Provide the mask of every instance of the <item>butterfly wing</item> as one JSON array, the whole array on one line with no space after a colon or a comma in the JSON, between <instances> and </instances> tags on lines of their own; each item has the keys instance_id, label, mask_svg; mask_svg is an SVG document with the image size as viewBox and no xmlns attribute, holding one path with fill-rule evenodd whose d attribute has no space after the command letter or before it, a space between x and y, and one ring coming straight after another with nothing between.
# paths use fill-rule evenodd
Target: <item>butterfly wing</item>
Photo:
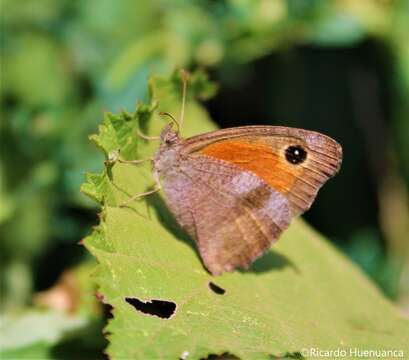
<instances>
[{"instance_id":1,"label":"butterfly wing","mask_svg":"<svg viewBox=\"0 0 409 360\"><path fill-rule=\"evenodd\" d=\"M249 171L262 179L271 187L282 194L288 199L293 217L302 213L310 207L322 185L339 170L342 159L342 148L336 141L329 137L316 132L300 129L272 126L248 126L215 131L190 138L185 141L182 152L191 156L205 156L226 161L245 171ZM289 147L299 147L305 151L306 156L303 162L295 163L288 160L288 151Z\"/></svg>"},{"instance_id":2,"label":"butterfly wing","mask_svg":"<svg viewBox=\"0 0 409 360\"><path fill-rule=\"evenodd\" d=\"M197 242L201 256L206 267L213 274L219 274L225 271L230 271L238 267L246 267L265 251L289 224L291 216L288 202L284 195L274 189L258 176L226 161L199 154L192 156L186 156L179 162L177 166L168 171L163 180L163 187L168 205L179 223Z\"/></svg>"}]
</instances>

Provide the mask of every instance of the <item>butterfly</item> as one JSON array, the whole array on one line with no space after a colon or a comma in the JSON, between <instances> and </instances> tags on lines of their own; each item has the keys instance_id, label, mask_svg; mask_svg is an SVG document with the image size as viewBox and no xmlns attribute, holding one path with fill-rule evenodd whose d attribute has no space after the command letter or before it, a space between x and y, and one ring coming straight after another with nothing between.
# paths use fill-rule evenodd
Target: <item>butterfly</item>
<instances>
[{"instance_id":1,"label":"butterfly","mask_svg":"<svg viewBox=\"0 0 409 360\"><path fill-rule=\"evenodd\" d=\"M157 184L155 189L132 198L148 195L162 189L165 196L165 202L182 228L196 241L202 261L211 274L216 275L239 268L246 268L266 251L288 227L293 217L297 216L309 209L322 185L340 169L342 158L342 148L335 140L317 132L301 129L278 126L246 126L217 130L185 139L180 136L180 129L183 118L187 79L183 84L183 97L180 123L169 114L173 122L164 127L159 137L160 145L156 155L151 159L153 163L153 175ZM173 123L177 124L177 130L173 129Z\"/></svg>"}]
</instances>

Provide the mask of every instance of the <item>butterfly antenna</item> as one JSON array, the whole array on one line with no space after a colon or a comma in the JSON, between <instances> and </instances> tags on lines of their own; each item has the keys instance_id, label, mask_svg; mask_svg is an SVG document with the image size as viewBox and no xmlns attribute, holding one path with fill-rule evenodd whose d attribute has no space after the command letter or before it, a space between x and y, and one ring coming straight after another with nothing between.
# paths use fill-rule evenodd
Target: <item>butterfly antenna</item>
<instances>
[{"instance_id":1,"label":"butterfly antenna","mask_svg":"<svg viewBox=\"0 0 409 360\"><path fill-rule=\"evenodd\" d=\"M180 72L180 74L182 81L182 87L183 85L182 92L182 102L180 118L179 123L179 130L183 125L185 111L186 99L187 86L189 75L189 74L186 70L182 69Z\"/></svg>"},{"instance_id":2,"label":"butterfly antenna","mask_svg":"<svg viewBox=\"0 0 409 360\"><path fill-rule=\"evenodd\" d=\"M176 120L170 113L166 112L160 112L159 115L163 116L167 116L171 118L174 123L175 123L177 127L177 131L179 134L180 129L180 125L179 121Z\"/></svg>"}]
</instances>

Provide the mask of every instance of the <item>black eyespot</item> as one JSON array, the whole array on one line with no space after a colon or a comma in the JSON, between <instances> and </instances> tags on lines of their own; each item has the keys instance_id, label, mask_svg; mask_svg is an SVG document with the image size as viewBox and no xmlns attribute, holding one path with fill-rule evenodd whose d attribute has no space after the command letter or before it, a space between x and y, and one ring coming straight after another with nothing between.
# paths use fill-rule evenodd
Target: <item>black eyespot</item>
<instances>
[{"instance_id":1,"label":"black eyespot","mask_svg":"<svg viewBox=\"0 0 409 360\"><path fill-rule=\"evenodd\" d=\"M307 157L307 153L302 146L298 145L293 145L288 147L285 151L285 156L288 162L289 162L293 164L300 164L305 161Z\"/></svg>"}]
</instances>

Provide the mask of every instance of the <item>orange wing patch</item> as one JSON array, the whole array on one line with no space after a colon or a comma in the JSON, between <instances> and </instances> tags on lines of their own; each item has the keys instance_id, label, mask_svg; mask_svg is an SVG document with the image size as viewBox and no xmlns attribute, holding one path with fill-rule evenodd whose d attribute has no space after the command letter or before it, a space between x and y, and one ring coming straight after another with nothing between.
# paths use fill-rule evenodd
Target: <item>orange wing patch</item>
<instances>
[{"instance_id":1,"label":"orange wing patch","mask_svg":"<svg viewBox=\"0 0 409 360\"><path fill-rule=\"evenodd\" d=\"M295 167L285 162L284 157L280 154L278 150L262 141L247 141L243 139L241 140L221 141L209 145L200 150L199 153L233 163L244 170L249 170L261 178L276 190L284 194L289 192L302 171L302 167Z\"/></svg>"}]
</instances>

